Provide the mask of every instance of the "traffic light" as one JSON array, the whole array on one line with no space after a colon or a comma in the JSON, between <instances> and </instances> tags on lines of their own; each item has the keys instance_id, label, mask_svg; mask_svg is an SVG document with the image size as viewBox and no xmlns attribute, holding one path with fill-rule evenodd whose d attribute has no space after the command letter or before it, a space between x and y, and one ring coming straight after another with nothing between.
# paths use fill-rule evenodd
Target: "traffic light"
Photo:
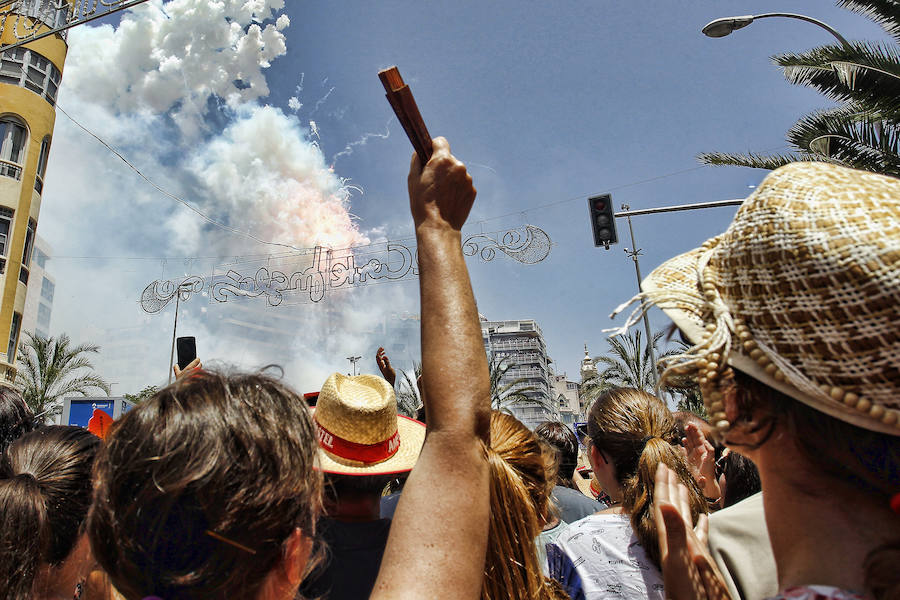
<instances>
[{"instance_id":1,"label":"traffic light","mask_svg":"<svg viewBox=\"0 0 900 600\"><path fill-rule=\"evenodd\" d=\"M618 242L614 213L611 195L605 193L604 195L593 197L588 200L589 206L589 210L595 246L599 247L602 246L607 247Z\"/></svg>"}]
</instances>

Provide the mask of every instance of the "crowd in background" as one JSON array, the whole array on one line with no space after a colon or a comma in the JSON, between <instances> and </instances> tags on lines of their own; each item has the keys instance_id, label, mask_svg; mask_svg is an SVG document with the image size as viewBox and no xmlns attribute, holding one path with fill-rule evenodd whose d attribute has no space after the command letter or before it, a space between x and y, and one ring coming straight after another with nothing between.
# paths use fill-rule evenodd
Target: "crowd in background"
<instances>
[{"instance_id":1,"label":"crowd in background","mask_svg":"<svg viewBox=\"0 0 900 600\"><path fill-rule=\"evenodd\" d=\"M490 410L488 370L472 291L460 246L460 232L476 195L471 178L440 137L427 164L412 159L408 186L419 251L422 316L422 376L417 383L423 405L416 420L398 414L391 360L378 349L379 375L332 375L305 399L272 374L218 372L194 363L171 384L118 419L102 440L80 427L39 425L14 389L0 389L0 599L87 598L163 599L416 598L629 599L900 598L900 190L900 180L825 164L796 164L776 171L749 197L726 233L660 266L645 281L630 323L652 304L661 307L692 346L660 363L662 377L694 377L710 420L689 413L672 413L659 398L643 390L610 387L593 400L583 428L547 421L531 431L511 415Z\"/></svg>"}]
</instances>

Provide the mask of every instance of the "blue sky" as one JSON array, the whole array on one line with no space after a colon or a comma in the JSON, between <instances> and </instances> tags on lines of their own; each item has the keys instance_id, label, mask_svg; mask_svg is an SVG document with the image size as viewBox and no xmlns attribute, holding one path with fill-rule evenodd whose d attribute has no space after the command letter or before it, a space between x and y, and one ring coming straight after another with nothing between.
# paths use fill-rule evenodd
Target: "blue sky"
<instances>
[{"instance_id":1,"label":"blue sky","mask_svg":"<svg viewBox=\"0 0 900 600\"><path fill-rule=\"evenodd\" d=\"M557 369L576 376L585 341L595 355L605 350L612 309L637 291L633 265L625 255L627 225L619 221L620 244L607 251L593 248L585 198L610 191L616 204L640 208L746 197L765 172L738 168L699 167L694 156L703 151L785 150L784 132L801 114L828 105L822 96L787 83L767 57L779 51L799 51L833 41L825 31L807 23L784 19L764 19L723 39L705 38L699 28L716 17L773 11L801 12L827 21L849 39L885 39L880 29L867 19L824 2L453 2L290 2L283 11L291 22L282 32L287 50L262 71L271 93L253 102L278 108L295 121L301 138L316 142L334 173L363 189L349 200L358 228L372 239L409 237L412 233L404 184L411 148L386 101L376 71L395 63L411 87L432 135L447 136L456 155L468 165L479 193L467 233L496 231L531 224L545 229L555 244L548 259L530 267L505 259L469 263L480 312L493 320L533 318L541 325ZM160 264L149 261L95 264L61 259L54 265L68 302L79 302L79 282L100 268L125 271L121 293L54 313L54 332L83 329L83 335L105 336L107 327L155 340L154 365L167 359L170 315L153 320L133 310L102 326L96 324L111 313L102 303L137 299L145 282L160 276ZM733 207L634 218L643 272L725 230L734 213ZM64 159L51 156L49 182L58 171L58 182L45 199L41 231L62 257L86 251L106 256L159 256L135 243L66 229ZM150 214L189 219L178 206L123 171L69 126L61 132L85 152L96 153L98 165L136 191L143 216L131 221L129 239L144 230L151 239L159 232ZM387 308L418 312L415 280L377 288L397 288L374 295L346 323L364 324ZM363 370L375 370L371 335L355 336L352 329L321 361L343 371L345 355L363 354ZM159 178L173 154L157 139L150 150L131 139L134 156L148 158L156 151ZM206 116L207 135L219 135L235 113ZM140 350L125 350L125 358L138 366L147 358ZM78 106L84 119L92 103L82 90ZM252 359L282 363L278 349ZM128 374L120 392L139 385L140 377ZM281 352L318 352L300 342ZM314 387L312 374L294 381L302 389ZM335 155L362 138L368 140L334 161ZM167 181L190 197L191 187L175 180ZM119 106L114 112L137 123L140 119ZM223 210L230 222L241 222L241 212ZM659 312L652 316L655 328L668 324ZM322 308L302 305L275 310L318 310ZM180 256L177 243L167 247L167 256ZM288 108L291 96L303 104L297 111ZM114 215L128 220L127 209L116 207ZM186 328L199 311L186 311ZM246 367L240 357L218 357ZM105 355L99 365L118 365ZM314 120L319 136L309 131Z\"/></svg>"}]
</instances>

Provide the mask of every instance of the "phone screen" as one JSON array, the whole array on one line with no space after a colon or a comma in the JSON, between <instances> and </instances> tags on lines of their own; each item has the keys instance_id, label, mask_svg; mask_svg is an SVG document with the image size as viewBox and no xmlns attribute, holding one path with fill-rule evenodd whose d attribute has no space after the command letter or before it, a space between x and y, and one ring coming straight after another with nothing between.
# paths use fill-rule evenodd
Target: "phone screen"
<instances>
[{"instance_id":1,"label":"phone screen","mask_svg":"<svg viewBox=\"0 0 900 600\"><path fill-rule=\"evenodd\" d=\"M185 337L178 337L176 341L177 359L177 363L180 369L184 369L192 361L197 357L195 336L187 336Z\"/></svg>"}]
</instances>

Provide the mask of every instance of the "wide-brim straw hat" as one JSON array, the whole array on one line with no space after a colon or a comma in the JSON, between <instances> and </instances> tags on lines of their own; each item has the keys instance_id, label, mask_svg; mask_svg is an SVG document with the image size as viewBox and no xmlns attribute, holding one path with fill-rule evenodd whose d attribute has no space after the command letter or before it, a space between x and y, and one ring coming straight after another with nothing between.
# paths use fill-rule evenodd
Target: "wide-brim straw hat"
<instances>
[{"instance_id":1,"label":"wide-brim straw hat","mask_svg":"<svg viewBox=\"0 0 900 600\"><path fill-rule=\"evenodd\" d=\"M346 376L335 372L327 379L320 392L313 416L317 430L320 467L323 472L354 475L378 475L408 472L413 468L423 444L425 436L425 424L398 414L394 390L386 380L374 375Z\"/></svg>"},{"instance_id":2,"label":"wide-brim straw hat","mask_svg":"<svg viewBox=\"0 0 900 600\"><path fill-rule=\"evenodd\" d=\"M626 328L651 305L659 306L694 345L688 352L664 360L665 374L697 374L707 409L720 430L728 427L720 397L707 392L725 363L813 408L840 420L874 431L900 436L900 179L823 163L794 163L772 172L743 204L725 233L707 241L699 248L665 262L642 282L641 306L632 315Z\"/></svg>"}]
</instances>

